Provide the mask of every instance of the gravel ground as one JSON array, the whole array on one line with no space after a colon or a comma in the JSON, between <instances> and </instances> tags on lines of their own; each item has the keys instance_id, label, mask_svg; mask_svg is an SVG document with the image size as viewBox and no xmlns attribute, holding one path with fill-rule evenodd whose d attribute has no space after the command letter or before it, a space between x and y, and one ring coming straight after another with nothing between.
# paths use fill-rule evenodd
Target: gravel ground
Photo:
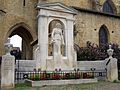
<instances>
[{"instance_id":1,"label":"gravel ground","mask_svg":"<svg viewBox=\"0 0 120 90\"><path fill-rule=\"evenodd\" d=\"M63 86L65 85L61 86L49 86L35 87L23 86L25 87L19 86L18 86L14 89L8 89L11 90L120 90L120 83L116 83L106 82L100 82L96 83L88 84L72 85L67 85ZM3 90L9 90L7 89L0 89Z\"/></svg>"},{"instance_id":2,"label":"gravel ground","mask_svg":"<svg viewBox=\"0 0 120 90\"><path fill-rule=\"evenodd\" d=\"M97 82L99 83L90 84L86 84L74 85L60 86L55 87L57 86L45 86L40 88L39 90L120 90L120 83L116 83L106 82ZM34 89L33 88L33 90L34 90Z\"/></svg>"}]
</instances>

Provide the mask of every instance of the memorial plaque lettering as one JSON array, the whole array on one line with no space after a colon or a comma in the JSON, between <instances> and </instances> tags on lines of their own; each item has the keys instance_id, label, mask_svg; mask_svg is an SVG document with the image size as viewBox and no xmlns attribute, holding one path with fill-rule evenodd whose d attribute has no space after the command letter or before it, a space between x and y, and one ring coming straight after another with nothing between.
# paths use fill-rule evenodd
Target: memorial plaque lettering
<instances>
[{"instance_id":1,"label":"memorial plaque lettering","mask_svg":"<svg viewBox=\"0 0 120 90\"><path fill-rule=\"evenodd\" d=\"M12 70L13 64L12 58L8 58L10 57L6 58L5 58L3 62L4 68L2 69L7 70Z\"/></svg>"}]
</instances>

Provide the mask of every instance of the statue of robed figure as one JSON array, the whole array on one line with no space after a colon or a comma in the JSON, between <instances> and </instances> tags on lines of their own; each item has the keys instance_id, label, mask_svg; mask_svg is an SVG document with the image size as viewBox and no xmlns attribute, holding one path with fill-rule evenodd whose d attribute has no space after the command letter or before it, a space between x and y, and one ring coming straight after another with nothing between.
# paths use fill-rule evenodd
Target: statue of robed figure
<instances>
[{"instance_id":1,"label":"statue of robed figure","mask_svg":"<svg viewBox=\"0 0 120 90\"><path fill-rule=\"evenodd\" d=\"M61 24L60 23L56 23L55 28L53 28L51 37L51 41L53 45L53 59L56 60L61 59L62 56L61 51L61 46L64 45L64 40L62 31L61 26Z\"/></svg>"}]
</instances>

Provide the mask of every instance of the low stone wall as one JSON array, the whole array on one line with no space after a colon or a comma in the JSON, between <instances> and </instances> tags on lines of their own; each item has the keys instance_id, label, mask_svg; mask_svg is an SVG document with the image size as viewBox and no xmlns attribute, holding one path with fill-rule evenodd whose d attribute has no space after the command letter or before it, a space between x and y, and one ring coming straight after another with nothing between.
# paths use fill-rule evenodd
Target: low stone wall
<instances>
[{"instance_id":1,"label":"low stone wall","mask_svg":"<svg viewBox=\"0 0 120 90\"><path fill-rule=\"evenodd\" d=\"M89 83L95 83L99 81L95 78L93 79L78 79L64 80L46 80L38 81L26 80L26 84L27 82L30 86L35 87L33 86L38 86L51 85L62 85L75 84Z\"/></svg>"},{"instance_id":2,"label":"low stone wall","mask_svg":"<svg viewBox=\"0 0 120 90\"><path fill-rule=\"evenodd\" d=\"M18 62L19 64L19 71L33 71L35 69L36 65L36 60L19 60L19 63L18 60L16 60L16 64L15 68L18 69Z\"/></svg>"},{"instance_id":3,"label":"low stone wall","mask_svg":"<svg viewBox=\"0 0 120 90\"><path fill-rule=\"evenodd\" d=\"M104 70L106 67L106 61L104 60L100 61L77 61L77 67L75 68L79 68L81 70L91 70L91 68L95 68L97 70ZM22 71L33 71L35 69L36 65L36 60L19 60L19 70ZM18 60L16 60L16 69L18 69ZM48 65L49 65L49 64L48 63Z\"/></svg>"},{"instance_id":4,"label":"low stone wall","mask_svg":"<svg viewBox=\"0 0 120 90\"><path fill-rule=\"evenodd\" d=\"M79 68L81 70L91 70L91 68L95 68L95 70L105 70L106 66L106 61L104 60L100 61L78 61L77 64L77 68Z\"/></svg>"}]
</instances>

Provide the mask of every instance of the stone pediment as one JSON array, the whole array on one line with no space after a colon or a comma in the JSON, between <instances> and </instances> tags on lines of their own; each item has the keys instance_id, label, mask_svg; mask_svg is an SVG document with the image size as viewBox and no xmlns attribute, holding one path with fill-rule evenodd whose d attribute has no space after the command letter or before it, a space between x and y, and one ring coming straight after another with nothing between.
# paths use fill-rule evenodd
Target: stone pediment
<instances>
[{"instance_id":1,"label":"stone pediment","mask_svg":"<svg viewBox=\"0 0 120 90\"><path fill-rule=\"evenodd\" d=\"M39 4L37 5L37 9L44 9L56 11L64 12L73 14L77 14L77 11L74 9L61 3L57 2L53 3L49 3Z\"/></svg>"}]
</instances>

